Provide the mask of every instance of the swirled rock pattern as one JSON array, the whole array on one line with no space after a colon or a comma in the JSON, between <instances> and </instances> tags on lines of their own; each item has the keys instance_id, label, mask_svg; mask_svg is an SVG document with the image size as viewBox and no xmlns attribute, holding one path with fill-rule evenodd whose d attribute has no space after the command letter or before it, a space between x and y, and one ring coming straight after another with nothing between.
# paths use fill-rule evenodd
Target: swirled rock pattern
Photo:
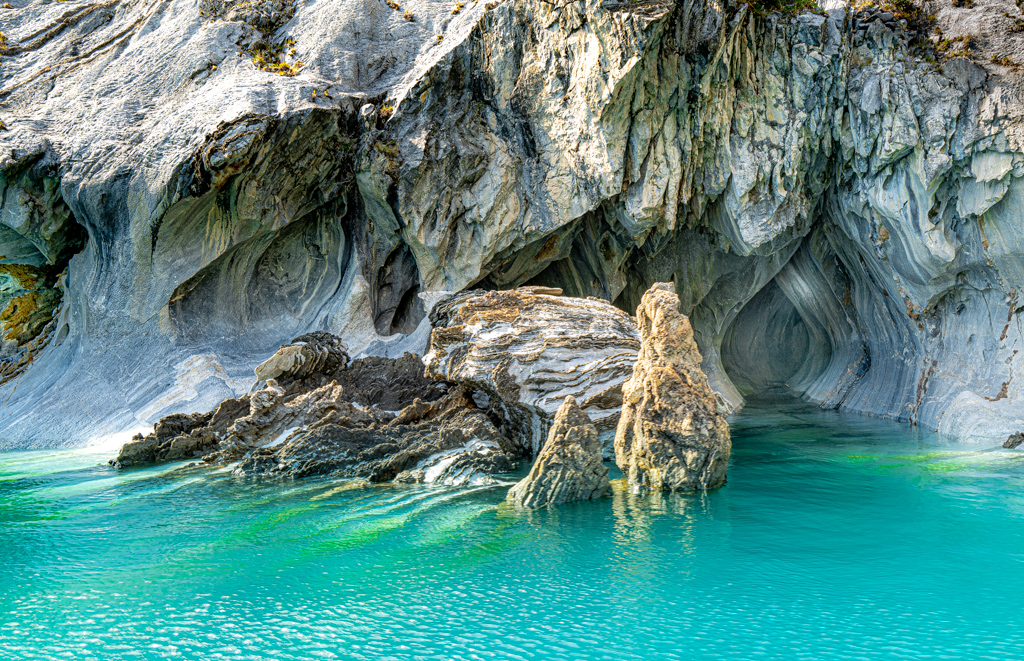
<instances>
[{"instance_id":1,"label":"swirled rock pattern","mask_svg":"<svg viewBox=\"0 0 1024 661\"><path fill-rule=\"evenodd\" d=\"M725 483L731 448L729 428L717 396L709 387L700 366L702 361L688 318L678 311L679 299L670 283L657 283L645 293L637 312L642 346L632 377L623 385L624 403L614 443L616 462L633 489L700 490L716 488Z\"/></svg>"},{"instance_id":2,"label":"swirled rock pattern","mask_svg":"<svg viewBox=\"0 0 1024 661\"><path fill-rule=\"evenodd\" d=\"M987 0L969 8L926 0L922 9L954 46L921 58L940 34L916 15L891 17L829 1L829 11L798 15L758 11L739 1L496 0L464 4L456 13L448 0L375 3L353 0L78 2L15 0L2 14L4 80L0 85L0 266L44 268L51 279L31 292L0 268L0 306L33 294L0 320L3 334L19 338L3 348L0 433L2 447L77 443L246 395L254 383L252 369L288 339L320 329L341 337L354 356L425 353L429 328L419 293L541 285L634 310L650 283L673 281L701 352L710 384L735 406L767 386L784 388L827 406L891 417L991 444L1024 427L1020 310L1024 279L1024 75L1024 15L1012 0ZM752 346L750 332L787 341Z\"/></svg>"},{"instance_id":3,"label":"swirled rock pattern","mask_svg":"<svg viewBox=\"0 0 1024 661\"><path fill-rule=\"evenodd\" d=\"M504 432L530 454L537 454L563 401L570 395L583 408L610 446L622 401L621 384L631 373L640 343L635 324L627 314L602 300L573 298L536 293L534 288L524 290L462 293L436 304L429 315L433 328L430 338L430 352L424 357L426 375L482 391L489 396L489 406L504 422Z\"/></svg>"},{"instance_id":4,"label":"swirled rock pattern","mask_svg":"<svg viewBox=\"0 0 1024 661\"><path fill-rule=\"evenodd\" d=\"M258 380L262 382L272 379L279 381L283 379L293 380L319 373L333 373L347 366L349 358L345 344L337 337L322 331L302 335L292 340L290 344L282 346L273 356L256 367L254 371Z\"/></svg>"},{"instance_id":5,"label":"swirled rock pattern","mask_svg":"<svg viewBox=\"0 0 1024 661\"><path fill-rule=\"evenodd\" d=\"M557 412L547 438L528 475L509 490L506 499L518 507L530 509L572 501L593 499L610 495L611 487L608 476L609 472L602 462L602 446L596 429L587 416L571 396L567 396Z\"/></svg>"}]
</instances>

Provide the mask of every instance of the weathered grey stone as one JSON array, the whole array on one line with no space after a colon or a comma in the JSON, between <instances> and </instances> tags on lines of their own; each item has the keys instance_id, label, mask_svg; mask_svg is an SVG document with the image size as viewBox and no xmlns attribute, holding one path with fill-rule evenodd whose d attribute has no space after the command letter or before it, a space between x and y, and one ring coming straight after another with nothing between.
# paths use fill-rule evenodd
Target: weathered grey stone
<instances>
[{"instance_id":1,"label":"weathered grey stone","mask_svg":"<svg viewBox=\"0 0 1024 661\"><path fill-rule=\"evenodd\" d=\"M262 365L265 374L280 374L283 383L269 377L262 388L240 398L229 398L208 414L172 415L158 421L153 434L135 436L110 463L117 468L198 457L207 465L222 465L237 461L235 476L296 478L330 474L380 481L437 483L456 486L491 482L490 475L511 470L521 452L499 432L485 412L478 409L468 391L424 378L421 358L407 353L401 359L367 358L345 363L347 358L342 351L327 351L338 339L322 334L285 346ZM312 350L303 356L288 349L304 349L312 344Z\"/></svg>"},{"instance_id":2,"label":"weathered grey stone","mask_svg":"<svg viewBox=\"0 0 1024 661\"><path fill-rule=\"evenodd\" d=\"M320 331L302 335L293 339L291 343L282 347L271 357L256 367L255 372L257 379L262 382L273 379L278 381L300 379L318 373L333 374L347 365L349 359L347 348L340 338L325 332Z\"/></svg>"},{"instance_id":3,"label":"weathered grey stone","mask_svg":"<svg viewBox=\"0 0 1024 661\"><path fill-rule=\"evenodd\" d=\"M664 489L673 491L717 488L724 484L731 448L729 429L716 397L709 387L700 365L701 359L688 318L678 311L679 299L670 283L657 283L645 294L636 314L641 337L641 350L631 378L623 385L624 404L615 439L616 462L634 489Z\"/></svg>"},{"instance_id":4,"label":"weathered grey stone","mask_svg":"<svg viewBox=\"0 0 1024 661\"><path fill-rule=\"evenodd\" d=\"M219 440L210 427L216 415L212 412L205 414L175 414L162 419L156 425L153 433L146 436L139 434L121 448L116 458L108 462L116 468L199 456L216 448Z\"/></svg>"},{"instance_id":5,"label":"weathered grey stone","mask_svg":"<svg viewBox=\"0 0 1024 661\"><path fill-rule=\"evenodd\" d=\"M490 406L504 421L504 433L530 454L537 454L566 395L574 397L610 445L621 404L621 385L631 372L640 345L635 325L627 314L604 301L555 296L516 290L487 292L476 291L460 294L436 304L429 315L433 326L428 354L424 358L427 375L486 392L490 397Z\"/></svg>"},{"instance_id":6,"label":"weathered grey stone","mask_svg":"<svg viewBox=\"0 0 1024 661\"><path fill-rule=\"evenodd\" d=\"M967 11L945 3L928 3L945 38L972 35L968 55L933 64L921 58L923 38L911 44L914 16L903 30L830 0L826 16L752 12L746 3L590 0L565 4L536 0L470 3L454 16L450 2L424 0L402 10L355 0L170 1L161 5L22 1L3 14L6 41L0 103L0 264L68 271L18 320L0 318L0 328L29 343L1 349L4 403L0 445L75 444L246 395L253 385L253 368L292 336L318 329L341 336L355 355L424 352L429 330L419 292L528 285L556 287L573 297L597 296L632 311L651 282L673 280L704 360L709 383L736 407L770 381L826 406L904 420L977 441L994 442L1024 427L1018 292L1024 291L1024 183L1024 84L1024 34L1013 28L1020 11L1011 0L989 0ZM784 322L802 339L751 352L739 327L785 338ZM0 306L26 295L0 278ZM757 352L771 358L752 370L742 363Z\"/></svg>"},{"instance_id":7,"label":"weathered grey stone","mask_svg":"<svg viewBox=\"0 0 1024 661\"><path fill-rule=\"evenodd\" d=\"M596 429L587 416L571 396L567 396L556 414L547 439L527 476L510 489L506 499L518 507L533 508L573 501L594 499L610 495L611 491L607 468L602 461L602 446Z\"/></svg>"}]
</instances>

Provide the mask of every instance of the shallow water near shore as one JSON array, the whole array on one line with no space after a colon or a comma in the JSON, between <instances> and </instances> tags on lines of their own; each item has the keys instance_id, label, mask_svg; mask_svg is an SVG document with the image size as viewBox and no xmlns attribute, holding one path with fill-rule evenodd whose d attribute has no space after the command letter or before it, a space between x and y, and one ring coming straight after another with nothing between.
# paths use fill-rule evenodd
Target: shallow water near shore
<instances>
[{"instance_id":1,"label":"shallow water near shore","mask_svg":"<svg viewBox=\"0 0 1024 661\"><path fill-rule=\"evenodd\" d=\"M710 494L636 497L618 488L613 498L520 515L501 504L508 485L469 489L380 485L325 479L291 482L238 480L226 472L182 471L178 465L116 473L103 463L110 454L91 451L0 452L0 658L193 659L1024 659L1024 452L955 443L908 426L785 403L746 408L733 422L734 449L727 486Z\"/></svg>"}]
</instances>

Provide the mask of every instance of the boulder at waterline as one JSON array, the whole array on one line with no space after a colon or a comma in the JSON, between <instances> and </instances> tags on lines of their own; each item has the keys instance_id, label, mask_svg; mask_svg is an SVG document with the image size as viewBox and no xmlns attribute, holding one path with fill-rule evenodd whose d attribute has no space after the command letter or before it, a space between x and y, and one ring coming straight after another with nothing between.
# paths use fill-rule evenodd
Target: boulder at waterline
<instances>
[{"instance_id":1,"label":"boulder at waterline","mask_svg":"<svg viewBox=\"0 0 1024 661\"><path fill-rule=\"evenodd\" d=\"M679 311L679 299L671 283L657 283L644 294L636 315L642 346L632 376L623 386L623 408L614 442L616 462L634 489L666 489L671 491L714 488L724 484L731 447L729 430L717 396L710 388L700 366L702 358L693 337L693 332L688 318Z\"/></svg>"},{"instance_id":2,"label":"boulder at waterline","mask_svg":"<svg viewBox=\"0 0 1024 661\"><path fill-rule=\"evenodd\" d=\"M110 463L118 468L162 461L202 457L205 465L221 465L236 462L235 475L299 478L314 475L335 474L346 477L366 477L372 482L438 482L451 485L476 484L489 480L489 474L511 471L519 454L516 448L500 433L486 413L477 407L468 390L424 377L421 357L407 353L400 358L371 357L350 361L340 338L327 333L318 332L298 337L256 368L261 388L242 397L225 399L214 412L174 415L159 420L152 435L134 437Z\"/></svg>"},{"instance_id":3,"label":"boulder at waterline","mask_svg":"<svg viewBox=\"0 0 1024 661\"><path fill-rule=\"evenodd\" d=\"M489 407L504 420L504 434L531 453L536 453L546 438L551 423L565 396L572 396L592 420L603 440L610 446L621 405L621 384L631 374L640 344L635 324L627 314L605 301L550 295L559 290L544 288L524 288L520 290L459 293L434 305L430 313L432 329L429 352L424 359L428 375L485 392L489 397Z\"/></svg>"},{"instance_id":4,"label":"boulder at waterline","mask_svg":"<svg viewBox=\"0 0 1024 661\"><path fill-rule=\"evenodd\" d=\"M534 508L572 501L593 499L609 495L611 491L607 468L602 461L602 449L597 430L588 417L571 396L567 396L556 414L546 442L539 454L528 476L511 488L506 499L519 507Z\"/></svg>"},{"instance_id":5,"label":"boulder at waterline","mask_svg":"<svg viewBox=\"0 0 1024 661\"><path fill-rule=\"evenodd\" d=\"M511 445L497 430L484 412L476 408L466 390L456 387L438 402L428 403L418 399L390 421L382 420L380 414L373 420L357 420L340 413L333 413L306 427L295 430L280 442L268 444L246 454L233 472L240 476L270 476L294 478L332 474L341 477L365 477L371 482L436 483L457 486L491 482L490 474L512 471L514 464Z\"/></svg>"}]
</instances>

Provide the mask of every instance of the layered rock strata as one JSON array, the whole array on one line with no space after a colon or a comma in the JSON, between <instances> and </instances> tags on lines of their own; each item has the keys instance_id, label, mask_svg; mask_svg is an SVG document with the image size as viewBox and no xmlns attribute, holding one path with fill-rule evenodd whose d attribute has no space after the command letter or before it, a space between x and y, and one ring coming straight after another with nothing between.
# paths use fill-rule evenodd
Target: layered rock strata
<instances>
[{"instance_id":1,"label":"layered rock strata","mask_svg":"<svg viewBox=\"0 0 1024 661\"><path fill-rule=\"evenodd\" d=\"M465 390L456 389L433 404L417 400L390 420L367 416L353 418L340 411L332 412L306 427L294 431L279 441L262 446L246 454L234 469L234 475L298 478L329 474L341 477L361 477L373 482L391 481L405 483L423 482L457 486L489 483L492 475L514 469L516 455L512 446L497 430L484 412L476 409Z\"/></svg>"},{"instance_id":2,"label":"layered rock strata","mask_svg":"<svg viewBox=\"0 0 1024 661\"><path fill-rule=\"evenodd\" d=\"M611 491L608 468L603 464L601 442L596 428L571 396L567 396L556 414L547 439L527 476L510 489L506 499L515 506L529 509L573 501L594 499L610 495Z\"/></svg>"},{"instance_id":3,"label":"layered rock strata","mask_svg":"<svg viewBox=\"0 0 1024 661\"><path fill-rule=\"evenodd\" d=\"M171 415L158 421L152 434L135 436L110 463L118 468L199 457L207 465L235 464L235 475L297 478L329 474L365 478L371 481L436 482L452 485L476 484L489 480L489 475L512 470L519 455L515 446L500 433L486 413L477 407L468 391L424 378L421 358L408 353L400 359L359 359L350 362L339 339L324 332L298 337L256 368L263 387L242 397L225 399L213 412Z\"/></svg>"},{"instance_id":4,"label":"layered rock strata","mask_svg":"<svg viewBox=\"0 0 1024 661\"><path fill-rule=\"evenodd\" d=\"M509 291L474 291L458 294L435 304L431 311L430 349L424 359L428 376L479 390L487 395L489 408L503 421L503 432L533 456L538 452L565 397L572 397L595 424L600 436L610 447L622 402L621 384L631 374L640 344L635 324L627 314L603 300L562 297L549 290L529 288Z\"/></svg>"},{"instance_id":5,"label":"layered rock strata","mask_svg":"<svg viewBox=\"0 0 1024 661\"><path fill-rule=\"evenodd\" d=\"M637 490L654 489L675 491L716 488L725 483L731 445L729 430L719 398L709 387L700 365L702 360L688 318L678 311L679 299L670 283L657 283L645 293L636 313L641 339L641 350L632 375L623 387L624 404L614 442L616 463L626 476L631 487Z\"/></svg>"},{"instance_id":6,"label":"layered rock strata","mask_svg":"<svg viewBox=\"0 0 1024 661\"><path fill-rule=\"evenodd\" d=\"M18 0L2 16L4 79L0 91L0 266L67 270L66 279L46 283L0 322L4 336L22 326L38 336L11 350L0 374L19 375L1 387L0 445L74 444L245 395L253 386L252 368L290 337L321 329L342 337L353 355L424 353L429 329L418 293L540 285L634 309L651 283L672 280L692 325L709 380L735 407L767 385L779 385L828 407L888 416L980 441L995 443L1024 427L1019 291L1024 291L1024 156L1023 13L1011 0L992 0L967 6L900 3L896 17L829 3L830 10L794 16L732 2L503 0L460 7L434 0L403 6L348 0L73 4ZM1 306L32 293L14 276L0 279ZM751 345L750 334L787 340Z\"/></svg>"}]
</instances>

